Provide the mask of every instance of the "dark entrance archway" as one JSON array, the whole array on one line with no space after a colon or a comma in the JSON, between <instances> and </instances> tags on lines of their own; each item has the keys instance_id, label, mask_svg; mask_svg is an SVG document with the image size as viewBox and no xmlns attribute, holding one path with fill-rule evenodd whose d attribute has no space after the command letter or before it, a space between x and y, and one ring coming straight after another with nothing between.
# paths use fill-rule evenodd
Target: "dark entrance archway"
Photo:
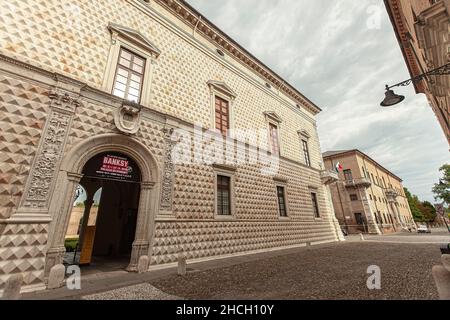
<instances>
[{"instance_id":1,"label":"dark entrance archway","mask_svg":"<svg viewBox=\"0 0 450 320\"><path fill-rule=\"evenodd\" d=\"M88 267L93 270L101 268L112 269L125 269L128 265L132 251L132 244L135 239L142 178L140 169L135 160L125 154L118 152L103 152L91 158L85 165L82 171L82 177L79 184L84 192L76 195L73 213L79 213L81 207L83 214L80 223L77 252L67 259L66 263L77 264ZM71 214L71 219L80 218L75 214Z\"/></svg>"},{"instance_id":2,"label":"dark entrance archway","mask_svg":"<svg viewBox=\"0 0 450 320\"><path fill-rule=\"evenodd\" d=\"M45 277L47 278L52 267L63 263L66 252L64 244L73 206L75 191L84 177L83 171L89 160L102 153L115 152L130 156L139 166L141 175L139 207L137 220L135 237L132 247L132 251L127 271L132 272L137 272L140 258L144 257L148 258L152 256L152 249L151 244L154 233L155 219L159 211L159 200L161 192L161 169L152 152L142 143L131 137L118 134L104 134L88 138L71 147L69 152L63 157L55 188L56 192L51 201L49 212L52 212L52 221L50 227L48 241L48 248L45 260ZM140 267L146 268L145 264Z\"/></svg>"}]
</instances>

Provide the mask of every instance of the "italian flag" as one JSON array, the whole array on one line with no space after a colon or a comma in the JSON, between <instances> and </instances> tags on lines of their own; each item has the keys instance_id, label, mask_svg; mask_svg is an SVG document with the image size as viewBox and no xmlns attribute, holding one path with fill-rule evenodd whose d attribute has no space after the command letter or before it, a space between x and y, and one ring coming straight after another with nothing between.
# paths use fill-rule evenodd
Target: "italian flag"
<instances>
[{"instance_id":1,"label":"italian flag","mask_svg":"<svg viewBox=\"0 0 450 320\"><path fill-rule=\"evenodd\" d=\"M339 163L341 162L339 162L337 163L335 168L338 173L343 170L343 166Z\"/></svg>"}]
</instances>

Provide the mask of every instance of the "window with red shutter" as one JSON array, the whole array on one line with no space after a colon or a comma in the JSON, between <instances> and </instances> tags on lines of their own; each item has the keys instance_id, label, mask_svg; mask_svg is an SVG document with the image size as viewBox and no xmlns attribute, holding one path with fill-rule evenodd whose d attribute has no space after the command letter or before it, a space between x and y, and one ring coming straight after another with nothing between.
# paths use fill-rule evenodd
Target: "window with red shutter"
<instances>
[{"instance_id":1,"label":"window with red shutter","mask_svg":"<svg viewBox=\"0 0 450 320\"><path fill-rule=\"evenodd\" d=\"M215 119L216 129L218 130L225 136L227 135L229 128L229 102L224 99L221 98L216 96L215 99Z\"/></svg>"},{"instance_id":2,"label":"window with red shutter","mask_svg":"<svg viewBox=\"0 0 450 320\"><path fill-rule=\"evenodd\" d=\"M272 153L272 154L279 155L280 155L279 140L278 127L275 125L271 123L270 125L269 123L271 149Z\"/></svg>"}]
</instances>

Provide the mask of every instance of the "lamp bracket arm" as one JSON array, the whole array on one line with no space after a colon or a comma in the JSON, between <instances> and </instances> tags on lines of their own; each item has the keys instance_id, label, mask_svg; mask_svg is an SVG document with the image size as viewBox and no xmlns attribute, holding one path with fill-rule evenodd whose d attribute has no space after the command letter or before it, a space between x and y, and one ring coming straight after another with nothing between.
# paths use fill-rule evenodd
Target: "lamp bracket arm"
<instances>
[{"instance_id":1,"label":"lamp bracket arm","mask_svg":"<svg viewBox=\"0 0 450 320\"><path fill-rule=\"evenodd\" d=\"M440 67L418 76L401 82L392 86L386 86L387 90L391 89L395 87L407 86L411 84L412 83L417 83L421 81L429 76L437 76L450 75L450 63L447 64Z\"/></svg>"}]
</instances>

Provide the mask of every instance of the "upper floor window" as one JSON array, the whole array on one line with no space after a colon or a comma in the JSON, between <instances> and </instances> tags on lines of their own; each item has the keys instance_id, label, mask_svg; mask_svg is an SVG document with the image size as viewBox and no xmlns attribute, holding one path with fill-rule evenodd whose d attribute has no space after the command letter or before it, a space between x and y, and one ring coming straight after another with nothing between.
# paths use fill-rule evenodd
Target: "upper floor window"
<instances>
[{"instance_id":1,"label":"upper floor window","mask_svg":"<svg viewBox=\"0 0 450 320\"><path fill-rule=\"evenodd\" d=\"M140 102L143 81L145 69L146 59L141 57L126 49L121 48L116 72L113 90L113 94L117 96L136 103Z\"/></svg>"},{"instance_id":2,"label":"upper floor window","mask_svg":"<svg viewBox=\"0 0 450 320\"><path fill-rule=\"evenodd\" d=\"M211 96L211 115L212 121L211 126L221 133L224 136L228 136L230 129L234 128L233 111L233 107L236 96L234 92L229 86L222 82L212 80L207 83L209 87Z\"/></svg>"},{"instance_id":3,"label":"upper floor window","mask_svg":"<svg viewBox=\"0 0 450 320\"><path fill-rule=\"evenodd\" d=\"M280 155L279 136L278 126L272 123L270 123L269 126L269 131L271 148L272 154L279 155Z\"/></svg>"},{"instance_id":4,"label":"upper floor window","mask_svg":"<svg viewBox=\"0 0 450 320\"><path fill-rule=\"evenodd\" d=\"M357 201L358 200L358 196L355 194L351 194L350 197L351 201Z\"/></svg>"},{"instance_id":5,"label":"upper floor window","mask_svg":"<svg viewBox=\"0 0 450 320\"><path fill-rule=\"evenodd\" d=\"M215 98L215 125L216 129L220 131L222 135L226 136L230 128L229 123L230 123L229 102L217 96Z\"/></svg>"},{"instance_id":6,"label":"upper floor window","mask_svg":"<svg viewBox=\"0 0 450 320\"><path fill-rule=\"evenodd\" d=\"M123 99L146 106L150 106L151 96L151 90L149 90L151 83L154 62L161 54L160 50L141 33L127 27L111 23L107 26L111 34L111 45L102 85L103 90Z\"/></svg>"},{"instance_id":7,"label":"upper floor window","mask_svg":"<svg viewBox=\"0 0 450 320\"><path fill-rule=\"evenodd\" d=\"M349 170L344 170L344 176L346 181L351 181L353 180L352 171L348 169Z\"/></svg>"},{"instance_id":8,"label":"upper floor window","mask_svg":"<svg viewBox=\"0 0 450 320\"><path fill-rule=\"evenodd\" d=\"M302 146L305 159L305 163L307 166L311 166L311 163L309 150L308 141L303 139L302 140Z\"/></svg>"}]
</instances>

